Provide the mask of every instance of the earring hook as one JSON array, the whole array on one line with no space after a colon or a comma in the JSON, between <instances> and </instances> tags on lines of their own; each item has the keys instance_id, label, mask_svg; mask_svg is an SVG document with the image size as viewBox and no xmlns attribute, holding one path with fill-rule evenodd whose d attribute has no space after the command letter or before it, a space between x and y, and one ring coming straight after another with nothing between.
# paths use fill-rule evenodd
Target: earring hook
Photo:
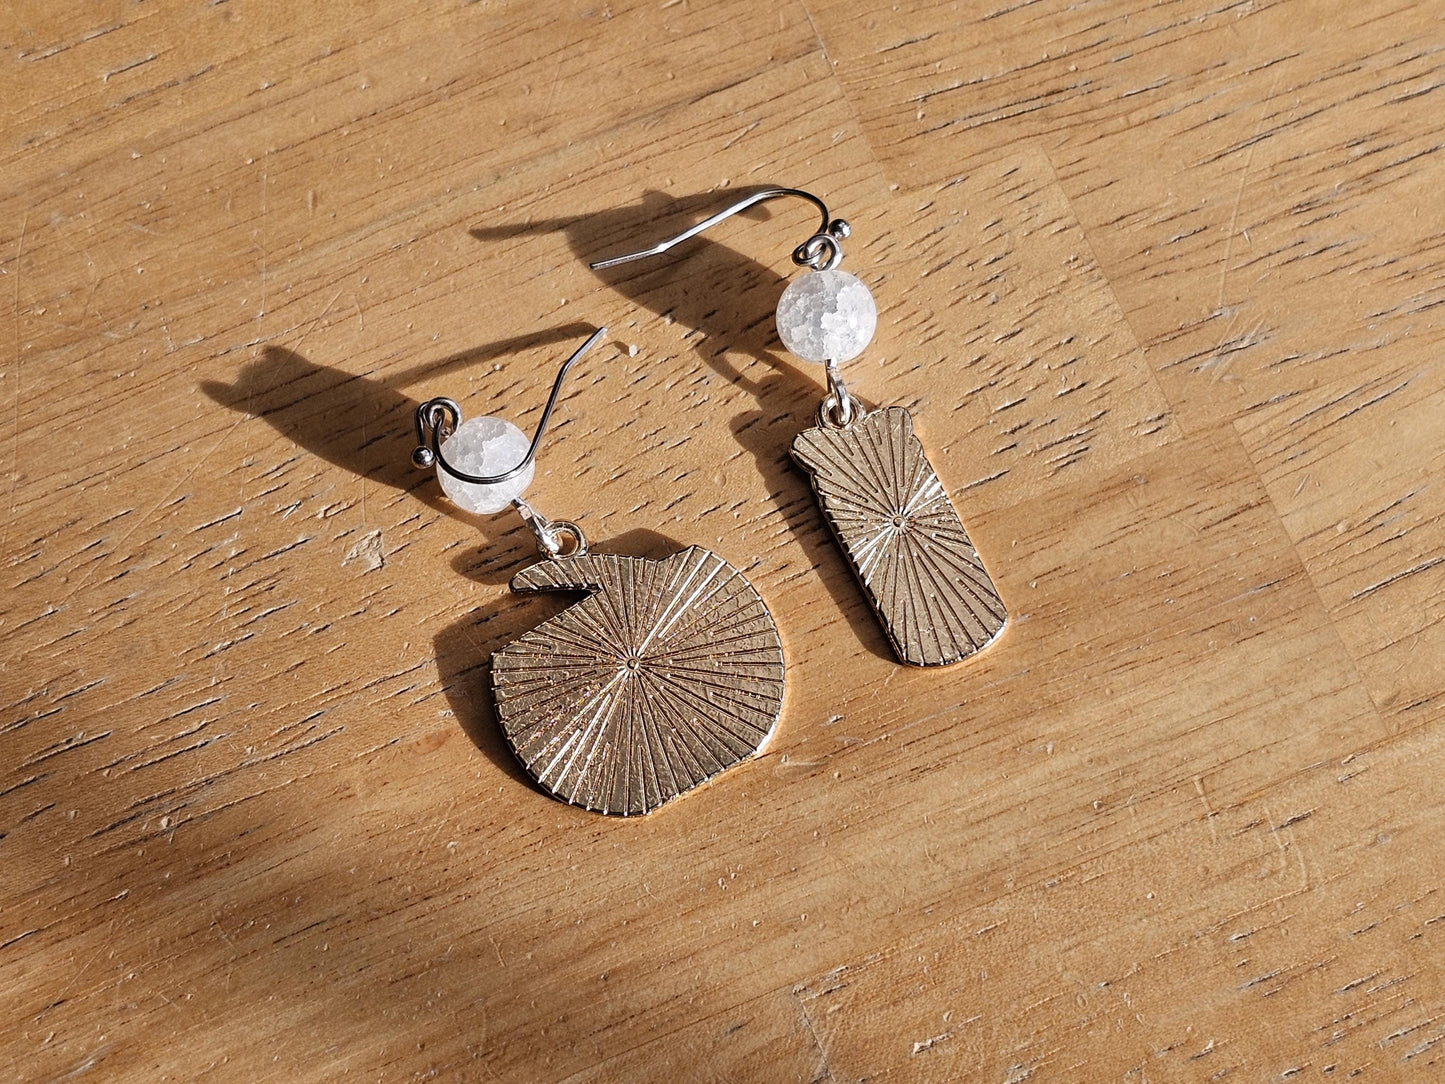
<instances>
[{"instance_id":1,"label":"earring hook","mask_svg":"<svg viewBox=\"0 0 1445 1084\"><path fill-rule=\"evenodd\" d=\"M444 397L433 398L417 407L415 422L418 444L412 455L413 464L422 470L438 464L447 474L463 482L478 485L495 485L515 477L533 462L566 378L573 365L593 347L607 332L607 327L600 327L561 365L526 454L521 461L509 470L495 476L476 476L460 471L447 461L441 450L441 441L461 425L462 418L460 408L454 400Z\"/></svg>"},{"instance_id":2,"label":"earring hook","mask_svg":"<svg viewBox=\"0 0 1445 1084\"><path fill-rule=\"evenodd\" d=\"M846 220L831 218L826 204L818 197L802 189L771 187L753 193L678 234L643 250L590 263L590 269L600 270L664 253L673 247L696 236L715 225L759 203L785 197L796 197L807 201L818 209L822 218L819 231L792 251L792 258L795 264L819 270L833 270L842 260L841 241L849 236L851 228Z\"/></svg>"}]
</instances>

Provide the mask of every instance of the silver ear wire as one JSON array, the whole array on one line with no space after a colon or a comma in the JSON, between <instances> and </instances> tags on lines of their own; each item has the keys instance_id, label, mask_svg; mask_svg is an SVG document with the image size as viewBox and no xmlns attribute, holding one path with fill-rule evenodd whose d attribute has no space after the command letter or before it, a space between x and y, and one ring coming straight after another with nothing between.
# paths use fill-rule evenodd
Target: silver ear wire
<instances>
[{"instance_id":1,"label":"silver ear wire","mask_svg":"<svg viewBox=\"0 0 1445 1084\"><path fill-rule=\"evenodd\" d=\"M845 219L832 219L826 205L819 197L800 189L771 187L753 193L680 233L643 250L590 263L590 269L599 270L664 253L675 246L700 234L715 225L757 204L777 198L794 197L806 200L819 210L822 219L819 231L794 249L792 257L795 264L819 270L833 270L842 260L841 241L849 236L851 228Z\"/></svg>"},{"instance_id":2,"label":"silver ear wire","mask_svg":"<svg viewBox=\"0 0 1445 1084\"><path fill-rule=\"evenodd\" d=\"M591 349L607 332L606 327L600 327L562 364L557 374L526 455L511 469L495 476L476 476L460 471L447 461L441 450L441 442L461 425L462 417L458 404L450 398L437 397L419 405L415 415L415 424L418 443L412 454L412 463L422 470L438 464L447 474L463 482L476 485L496 485L517 476L533 462L566 378L573 365Z\"/></svg>"}]
</instances>

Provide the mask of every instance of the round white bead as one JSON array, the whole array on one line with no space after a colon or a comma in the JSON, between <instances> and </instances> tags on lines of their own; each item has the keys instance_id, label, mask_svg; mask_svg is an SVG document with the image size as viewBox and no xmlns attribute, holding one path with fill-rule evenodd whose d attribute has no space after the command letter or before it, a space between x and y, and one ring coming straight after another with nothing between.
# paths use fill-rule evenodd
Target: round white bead
<instances>
[{"instance_id":1,"label":"round white bead","mask_svg":"<svg viewBox=\"0 0 1445 1084\"><path fill-rule=\"evenodd\" d=\"M825 270L805 274L790 282L779 299L776 316L778 332L784 346L797 357L810 362L847 361L861 353L873 337L877 322L876 304L868 288L855 276L840 270Z\"/></svg>"},{"instance_id":2,"label":"round white bead","mask_svg":"<svg viewBox=\"0 0 1445 1084\"><path fill-rule=\"evenodd\" d=\"M442 454L457 470L476 476L495 476L506 472L521 462L529 449L530 441L516 426L505 420L488 416L466 419L441 445ZM458 506L472 513L493 513L501 511L524 492L533 479L535 463L530 463L514 477L489 485L467 483L451 476L437 463L437 474L444 492Z\"/></svg>"}]
</instances>

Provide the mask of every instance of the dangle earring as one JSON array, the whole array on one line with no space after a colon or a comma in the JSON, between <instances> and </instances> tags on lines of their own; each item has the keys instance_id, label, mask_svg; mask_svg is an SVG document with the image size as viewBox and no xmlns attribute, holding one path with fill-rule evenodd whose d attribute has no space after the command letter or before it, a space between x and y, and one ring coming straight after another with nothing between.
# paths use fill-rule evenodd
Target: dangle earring
<instances>
[{"instance_id":1,"label":"dangle earring","mask_svg":"<svg viewBox=\"0 0 1445 1084\"><path fill-rule=\"evenodd\" d=\"M513 506L532 531L543 559L514 575L512 591L581 591L587 596L494 653L491 668L497 714L508 744L531 776L554 797L600 813L642 815L762 749L780 714L784 687L784 660L776 625L758 593L737 569L706 549L692 545L661 560L591 552L578 524L544 517L521 496L533 479L535 456L569 370L606 332L595 332L560 368L531 441L513 424L493 416L464 419L455 401L436 397L417 408L414 465L435 468L447 497L468 512L494 513Z\"/></svg>"},{"instance_id":2,"label":"dangle earring","mask_svg":"<svg viewBox=\"0 0 1445 1084\"><path fill-rule=\"evenodd\" d=\"M753 193L679 234L644 250L592 263L594 271L659 254L748 208L773 198L796 197L808 201L822 213L821 229L792 252L793 263L811 271L787 284L775 310L782 345L802 360L825 365L828 391L817 412L817 425L802 432L793 442L792 455L809 474L823 514L835 534L900 661L921 666L955 663L992 642L1002 632L1008 613L913 430L911 412L897 405L869 411L846 388L839 367L862 352L876 331L877 313L873 296L859 278L838 269L850 225L842 219L833 219L822 199L799 189L773 187Z\"/></svg>"}]
</instances>

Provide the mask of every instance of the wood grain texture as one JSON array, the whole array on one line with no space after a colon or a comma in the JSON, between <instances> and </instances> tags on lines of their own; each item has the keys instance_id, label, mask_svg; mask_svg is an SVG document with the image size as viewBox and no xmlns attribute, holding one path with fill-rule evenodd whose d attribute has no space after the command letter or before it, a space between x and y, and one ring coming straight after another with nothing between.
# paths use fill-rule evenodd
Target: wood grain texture
<instances>
[{"instance_id":1,"label":"wood grain texture","mask_svg":"<svg viewBox=\"0 0 1445 1084\"><path fill-rule=\"evenodd\" d=\"M0 548L0 1072L8 1079L873 1080L1437 1079L1445 1069L1445 787L1445 543L1444 196L1439 115L1445 36L1430 4L938 2L515 3L414 0L379 8L257 2L46 5L23 0L0 13L0 297L4 302ZM508 592L534 549L515 518L460 515L408 461L415 402L441 393L529 428L561 359L588 327L613 328L567 389L529 496L547 513L579 521L597 551L656 556L696 543L742 569L777 618L789 666L783 715L765 752L643 821L608 821L539 795L506 749L487 696L489 655L567 604ZM865 403L904 406L1012 614L997 645L946 672L898 667L787 450L821 397L820 374L781 353L770 317L811 212L775 203L657 261L593 274L585 261L655 238L763 182L807 186L853 223L845 264L878 298L879 335L845 375Z\"/></svg>"}]
</instances>

